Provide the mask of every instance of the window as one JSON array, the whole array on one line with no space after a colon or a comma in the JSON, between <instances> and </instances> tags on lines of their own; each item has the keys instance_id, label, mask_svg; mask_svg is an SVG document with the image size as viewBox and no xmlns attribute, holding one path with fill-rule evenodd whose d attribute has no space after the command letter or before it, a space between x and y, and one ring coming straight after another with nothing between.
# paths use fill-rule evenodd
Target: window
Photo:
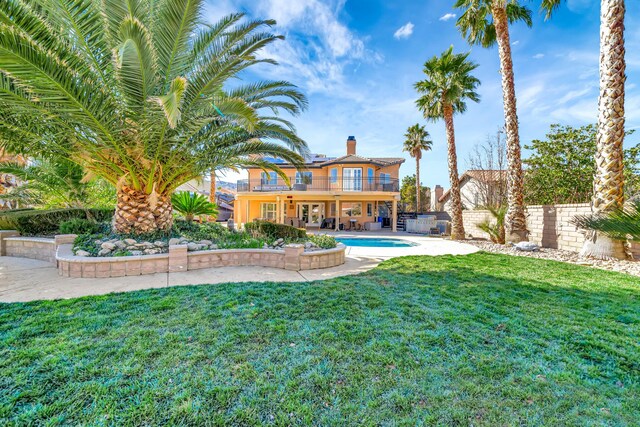
<instances>
[{"instance_id":1,"label":"window","mask_svg":"<svg viewBox=\"0 0 640 427\"><path fill-rule=\"evenodd\" d=\"M330 183L337 183L338 181L338 170L337 168L333 168L331 169L330 170Z\"/></svg>"},{"instance_id":2,"label":"window","mask_svg":"<svg viewBox=\"0 0 640 427\"><path fill-rule=\"evenodd\" d=\"M276 185L277 183L277 176L276 172L262 172L261 175L261 184L264 185Z\"/></svg>"},{"instance_id":3,"label":"window","mask_svg":"<svg viewBox=\"0 0 640 427\"><path fill-rule=\"evenodd\" d=\"M374 170L373 168L369 168L368 167L367 172L368 183L370 187L373 185L374 181Z\"/></svg>"},{"instance_id":4,"label":"window","mask_svg":"<svg viewBox=\"0 0 640 427\"><path fill-rule=\"evenodd\" d=\"M261 218L271 220L277 220L276 216L277 204L275 203L261 203Z\"/></svg>"},{"instance_id":5,"label":"window","mask_svg":"<svg viewBox=\"0 0 640 427\"><path fill-rule=\"evenodd\" d=\"M346 202L341 205L342 216L345 217L353 217L362 215L362 203L357 202Z\"/></svg>"},{"instance_id":6,"label":"window","mask_svg":"<svg viewBox=\"0 0 640 427\"><path fill-rule=\"evenodd\" d=\"M369 217L373 216L373 204L371 203L367 203L367 216Z\"/></svg>"},{"instance_id":7,"label":"window","mask_svg":"<svg viewBox=\"0 0 640 427\"><path fill-rule=\"evenodd\" d=\"M331 217L335 217L336 213L336 203L331 203L330 206L330 215Z\"/></svg>"},{"instance_id":8,"label":"window","mask_svg":"<svg viewBox=\"0 0 640 427\"><path fill-rule=\"evenodd\" d=\"M386 184L390 183L391 179L391 178L390 174L386 173L380 173L380 180L382 184Z\"/></svg>"},{"instance_id":9,"label":"window","mask_svg":"<svg viewBox=\"0 0 640 427\"><path fill-rule=\"evenodd\" d=\"M343 168L343 191L362 191L362 168Z\"/></svg>"},{"instance_id":10,"label":"window","mask_svg":"<svg viewBox=\"0 0 640 427\"><path fill-rule=\"evenodd\" d=\"M312 184L312 172L296 172L296 176L295 181L296 184Z\"/></svg>"}]
</instances>

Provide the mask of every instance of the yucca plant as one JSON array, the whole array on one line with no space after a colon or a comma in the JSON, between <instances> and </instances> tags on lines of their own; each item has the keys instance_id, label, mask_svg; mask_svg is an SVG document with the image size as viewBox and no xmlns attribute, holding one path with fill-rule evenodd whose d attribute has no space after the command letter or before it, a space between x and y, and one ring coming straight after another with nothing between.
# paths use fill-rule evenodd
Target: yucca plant
<instances>
[{"instance_id":1,"label":"yucca plant","mask_svg":"<svg viewBox=\"0 0 640 427\"><path fill-rule=\"evenodd\" d=\"M501 206L495 207L489 206L484 208L489 211L495 221L486 220L480 223L476 224L477 227L488 234L490 239L494 243L505 244L506 240L505 221L507 206Z\"/></svg>"},{"instance_id":2,"label":"yucca plant","mask_svg":"<svg viewBox=\"0 0 640 427\"><path fill-rule=\"evenodd\" d=\"M306 98L296 87L286 81L263 81L248 83L239 79L242 73L257 64L276 64L261 53L263 48L282 38L269 30L276 22L271 20L245 20L242 14L232 14L211 25L203 20L204 0L38 0L0 0L0 147L12 152L46 157L50 154L62 155L116 186L118 196L113 228L120 233L146 233L170 229L172 221L171 195L178 186L211 170L252 166L282 172L273 164L262 160L263 156L278 157L300 166L307 146L296 134L293 125L277 113L284 111L295 116L307 106Z\"/></svg>"},{"instance_id":3,"label":"yucca plant","mask_svg":"<svg viewBox=\"0 0 640 427\"><path fill-rule=\"evenodd\" d=\"M638 241L640 241L640 198L630 202L628 208L618 208L609 212L591 215L576 216L572 219L572 223L580 228L599 232L615 240L623 241L628 239Z\"/></svg>"},{"instance_id":4,"label":"yucca plant","mask_svg":"<svg viewBox=\"0 0 640 427\"><path fill-rule=\"evenodd\" d=\"M173 209L182 214L187 222L192 222L195 216L205 215L216 216L218 215L217 205L209 201L206 196L191 192L185 191L173 193L171 200Z\"/></svg>"}]
</instances>

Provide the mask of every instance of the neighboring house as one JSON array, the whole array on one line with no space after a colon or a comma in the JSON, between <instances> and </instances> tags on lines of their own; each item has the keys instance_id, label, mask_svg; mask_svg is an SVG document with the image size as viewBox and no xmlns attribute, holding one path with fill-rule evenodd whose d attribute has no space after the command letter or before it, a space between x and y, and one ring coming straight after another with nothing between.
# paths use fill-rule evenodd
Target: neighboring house
<instances>
[{"instance_id":1,"label":"neighboring house","mask_svg":"<svg viewBox=\"0 0 640 427\"><path fill-rule=\"evenodd\" d=\"M467 209L471 210L488 206L496 206L505 202L506 196L506 181L507 179L506 170L467 170L460 178L460 190L463 209ZM449 212L451 207L450 189L438 199L439 204L442 210Z\"/></svg>"},{"instance_id":2,"label":"neighboring house","mask_svg":"<svg viewBox=\"0 0 640 427\"><path fill-rule=\"evenodd\" d=\"M396 231L397 213L397 205L400 198L399 185L399 170L404 158L372 158L356 154L356 139L351 135L346 142L346 155L336 158L329 158L323 155L312 154L306 161L304 169L300 170L280 159L270 159L283 170L289 179L288 183L274 172L265 172L256 168L248 169L248 179L238 181L234 213L234 222L241 224L258 219L262 219L308 227L325 227L339 229L341 223L344 228L363 227L368 223L381 221Z\"/></svg>"},{"instance_id":3,"label":"neighboring house","mask_svg":"<svg viewBox=\"0 0 640 427\"><path fill-rule=\"evenodd\" d=\"M20 184L14 176L9 174L0 174L0 196L9 192ZM10 155L6 153L2 150L0 150L0 163L7 162L16 162L21 164L25 164L25 159L21 156L16 156ZM0 210L14 209L18 207L18 203L15 201L11 202L4 200L0 199Z\"/></svg>"}]
</instances>

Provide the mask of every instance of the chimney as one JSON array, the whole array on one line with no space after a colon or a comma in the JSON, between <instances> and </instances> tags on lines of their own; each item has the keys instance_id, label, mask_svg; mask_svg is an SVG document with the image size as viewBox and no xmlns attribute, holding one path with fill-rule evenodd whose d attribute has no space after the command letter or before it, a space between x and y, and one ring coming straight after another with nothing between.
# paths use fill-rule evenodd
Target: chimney
<instances>
[{"instance_id":1,"label":"chimney","mask_svg":"<svg viewBox=\"0 0 640 427\"><path fill-rule=\"evenodd\" d=\"M444 193L444 190L442 186L438 185L436 185L434 189L431 192L431 210L434 211L439 211L440 205L439 199L441 198Z\"/></svg>"},{"instance_id":2,"label":"chimney","mask_svg":"<svg viewBox=\"0 0 640 427\"><path fill-rule=\"evenodd\" d=\"M347 140L346 147L347 145L347 155L356 155L356 140L354 136L349 136Z\"/></svg>"}]
</instances>

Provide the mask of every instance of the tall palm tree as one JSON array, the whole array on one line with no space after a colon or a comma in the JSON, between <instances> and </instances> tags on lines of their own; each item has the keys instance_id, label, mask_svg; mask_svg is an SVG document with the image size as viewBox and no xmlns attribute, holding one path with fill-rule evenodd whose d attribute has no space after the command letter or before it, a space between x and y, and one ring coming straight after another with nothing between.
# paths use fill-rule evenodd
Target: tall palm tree
<instances>
[{"instance_id":1,"label":"tall palm tree","mask_svg":"<svg viewBox=\"0 0 640 427\"><path fill-rule=\"evenodd\" d=\"M409 153L411 157L415 158L416 162L416 211L420 213L421 209L420 190L421 186L420 181L420 161L422 157L422 152L431 150L433 143L428 132L425 127L418 124L409 127L405 135L405 141L403 147L403 151Z\"/></svg>"},{"instance_id":2,"label":"tall palm tree","mask_svg":"<svg viewBox=\"0 0 640 427\"><path fill-rule=\"evenodd\" d=\"M624 205L624 169L623 165L624 153L623 147L624 139L625 112L624 103L626 74L624 32L625 0L601 0L600 25L600 62L599 66L600 88L596 142L594 186L592 202L592 213L597 216L609 212L619 211ZM581 254L601 258L626 258L626 253L623 241L613 239L602 232L591 231L587 234ZM543 0L542 6L547 12L547 16L560 4L562 0Z\"/></svg>"},{"instance_id":3,"label":"tall palm tree","mask_svg":"<svg viewBox=\"0 0 640 427\"><path fill-rule=\"evenodd\" d=\"M278 157L300 166L307 145L297 136L291 123L278 114L281 110L296 115L307 106L306 98L296 87L285 81L244 82L238 79L243 71L259 63L276 64L261 54L263 48L282 38L270 32L273 20L245 20L242 14L233 14L212 25L203 22L204 0L104 0L38 0L0 1L0 147L12 152L63 155L116 186L117 198L114 226L116 231L141 233L168 229L172 222L170 195L176 187L215 168L252 166L281 171L260 156ZM226 84L234 79L232 88Z\"/></svg>"},{"instance_id":4,"label":"tall palm tree","mask_svg":"<svg viewBox=\"0 0 640 427\"><path fill-rule=\"evenodd\" d=\"M481 82L470 73L477 68L477 64L467 60L469 54L454 54L452 45L447 51L426 61L423 71L427 78L415 84L415 88L421 96L416 103L419 109L427 120L435 121L444 118L448 147L448 158L451 187L450 191L452 204L452 239L464 239L465 235L462 217L462 210L455 141L455 136L453 116L457 113L462 113L466 111L466 99L479 103L479 96L475 91Z\"/></svg>"},{"instance_id":5,"label":"tall palm tree","mask_svg":"<svg viewBox=\"0 0 640 427\"><path fill-rule=\"evenodd\" d=\"M454 7L465 9L457 22L457 26L470 44L476 44L486 47L491 47L497 43L501 69L507 153L507 211L505 220L507 240L514 242L526 240L528 235L524 202L523 175L515 90L514 75L511 51L511 45L508 25L521 20L530 27L532 23L530 9L520 5L518 0L457 0Z\"/></svg>"}]
</instances>

